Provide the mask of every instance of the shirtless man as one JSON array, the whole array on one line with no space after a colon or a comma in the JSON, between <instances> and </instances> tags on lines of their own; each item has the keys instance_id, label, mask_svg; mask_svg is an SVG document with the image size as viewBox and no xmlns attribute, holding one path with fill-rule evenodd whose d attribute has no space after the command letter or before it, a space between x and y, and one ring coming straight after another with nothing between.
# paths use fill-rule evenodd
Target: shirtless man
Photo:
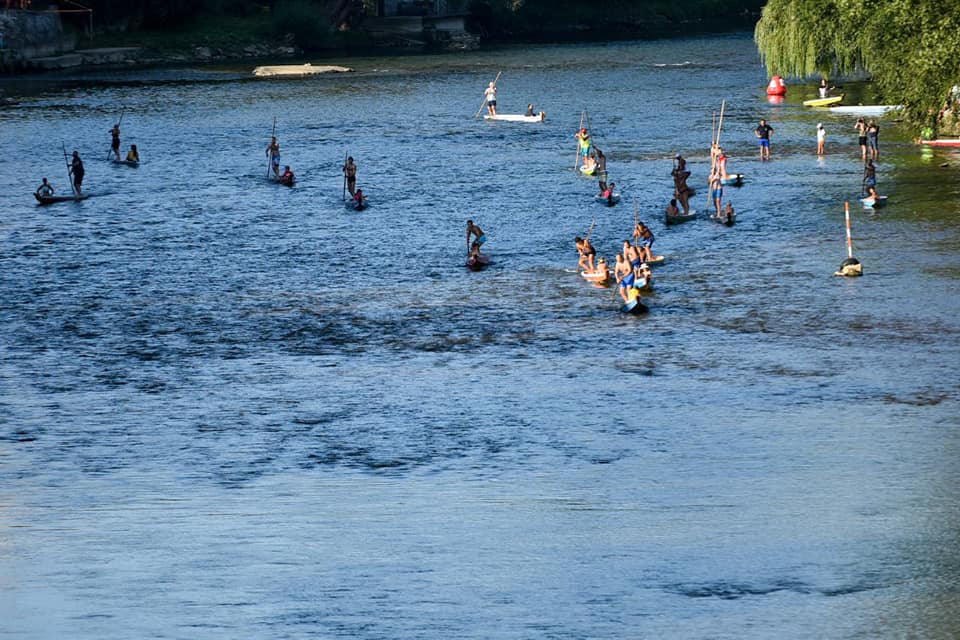
<instances>
[{"instance_id":1,"label":"shirtless man","mask_svg":"<svg viewBox=\"0 0 960 640\"><path fill-rule=\"evenodd\" d=\"M479 247L486 242L486 238L481 228L474 224L472 220L467 220L466 235L466 241L468 256L470 253L471 249L475 247L479 255ZM471 244L471 238L475 238Z\"/></svg>"},{"instance_id":2,"label":"shirtless man","mask_svg":"<svg viewBox=\"0 0 960 640\"><path fill-rule=\"evenodd\" d=\"M620 254L616 255L616 264L614 272L615 277L618 283L619 293L625 304L629 301L629 296L628 289L632 287L635 281L634 271L627 258Z\"/></svg>"},{"instance_id":3,"label":"shirtless man","mask_svg":"<svg viewBox=\"0 0 960 640\"><path fill-rule=\"evenodd\" d=\"M280 169L280 146L275 136L271 136L271 140L266 149L266 154L269 159L271 168L276 178L279 178L280 174L279 167Z\"/></svg>"},{"instance_id":4,"label":"shirtless man","mask_svg":"<svg viewBox=\"0 0 960 640\"><path fill-rule=\"evenodd\" d=\"M649 261L653 259L652 250L652 245L655 239L651 230L640 221L635 226L633 236L635 239L635 245L639 248L644 261Z\"/></svg>"},{"instance_id":5,"label":"shirtless man","mask_svg":"<svg viewBox=\"0 0 960 640\"><path fill-rule=\"evenodd\" d=\"M680 215L680 210L677 206L677 202L676 199L671 199L669 205L665 209L667 216L673 216ZM638 238L638 234L637 230L641 225L635 225L634 234L634 238Z\"/></svg>"},{"instance_id":6,"label":"shirtless man","mask_svg":"<svg viewBox=\"0 0 960 640\"><path fill-rule=\"evenodd\" d=\"M497 90L494 82L490 82L484 93L489 115L494 117L496 116L497 96Z\"/></svg>"},{"instance_id":7,"label":"shirtless man","mask_svg":"<svg viewBox=\"0 0 960 640\"><path fill-rule=\"evenodd\" d=\"M578 267L586 272L591 273L595 270L594 258L597 252L590 242L588 237L584 238L576 237L575 241L579 256Z\"/></svg>"},{"instance_id":8,"label":"shirtless man","mask_svg":"<svg viewBox=\"0 0 960 640\"><path fill-rule=\"evenodd\" d=\"M112 139L111 146L111 150L114 155L116 161L120 161L120 156L119 152L120 148L120 129L119 124L115 124L110 131Z\"/></svg>"},{"instance_id":9,"label":"shirtless man","mask_svg":"<svg viewBox=\"0 0 960 640\"><path fill-rule=\"evenodd\" d=\"M723 194L723 186L719 172L714 172L711 177L710 182L710 189L711 195L715 208L716 216L719 217L721 213L721 206Z\"/></svg>"},{"instance_id":10,"label":"shirtless man","mask_svg":"<svg viewBox=\"0 0 960 640\"><path fill-rule=\"evenodd\" d=\"M357 168L352 157L348 157L346 162L342 169L343 172L346 178L347 189L352 196L355 195L356 185L356 180Z\"/></svg>"},{"instance_id":11,"label":"shirtless man","mask_svg":"<svg viewBox=\"0 0 960 640\"><path fill-rule=\"evenodd\" d=\"M48 183L48 178L44 177L41 184L37 189L35 193L40 196L48 197L54 195L54 188Z\"/></svg>"},{"instance_id":12,"label":"shirtless man","mask_svg":"<svg viewBox=\"0 0 960 640\"><path fill-rule=\"evenodd\" d=\"M689 210L689 204L690 190L686 182L691 174L685 167L685 161L679 153L676 157L677 163L672 172L675 183L675 196L683 207L684 215L688 214Z\"/></svg>"}]
</instances>

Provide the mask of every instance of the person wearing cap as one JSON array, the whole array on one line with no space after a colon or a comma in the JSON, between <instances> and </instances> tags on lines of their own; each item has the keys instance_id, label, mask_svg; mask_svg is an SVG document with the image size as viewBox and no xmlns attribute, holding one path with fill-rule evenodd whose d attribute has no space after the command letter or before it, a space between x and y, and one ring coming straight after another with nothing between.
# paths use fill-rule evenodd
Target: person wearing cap
<instances>
[{"instance_id":1,"label":"person wearing cap","mask_svg":"<svg viewBox=\"0 0 960 640\"><path fill-rule=\"evenodd\" d=\"M825 129L822 123L818 123L817 128L817 155L824 155L824 150L825 140L826 134Z\"/></svg>"},{"instance_id":2,"label":"person wearing cap","mask_svg":"<svg viewBox=\"0 0 960 640\"><path fill-rule=\"evenodd\" d=\"M490 82L484 93L489 115L493 117L496 117L497 95L497 91L495 82Z\"/></svg>"}]
</instances>

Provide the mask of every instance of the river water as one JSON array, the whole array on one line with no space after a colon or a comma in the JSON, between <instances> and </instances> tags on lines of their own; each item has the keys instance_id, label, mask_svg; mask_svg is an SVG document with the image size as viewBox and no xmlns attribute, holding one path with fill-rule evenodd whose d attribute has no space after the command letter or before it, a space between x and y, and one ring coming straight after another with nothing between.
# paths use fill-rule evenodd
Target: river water
<instances>
[{"instance_id":1,"label":"river water","mask_svg":"<svg viewBox=\"0 0 960 640\"><path fill-rule=\"evenodd\" d=\"M958 152L921 150L884 119L878 184L891 203L875 213L852 207L855 254L865 263L863 279L832 277L844 256L843 201L859 193L861 173L853 119L799 106L815 86L794 86L780 106L766 101L764 72L748 35L651 42L513 48L460 55L350 59L356 73L299 80L251 80L248 68L181 69L42 76L2 80L3 96L18 102L0 116L0 492L0 638L946 638L960 635L960 485ZM669 262L658 269L648 317L621 316L611 290L593 288L576 276L573 238L591 226L599 252L611 258L632 227L634 198ZM712 114L727 100L721 142L748 183L725 192L741 215L733 229L700 220L665 229L660 214L671 194L671 159L678 150L690 159L695 208L703 210ZM612 209L592 203L593 182L574 176L575 132L583 108L625 201ZM87 160L86 201L38 208L30 195L42 175L66 192L61 142ZM521 113L531 100L549 114L542 126L474 120L484 85L500 71L500 112ZM470 216L485 229L494 264L479 274L463 269L464 222ZM292 190L266 182L264 150L275 119L284 159L300 177ZM372 206L361 214L343 209L340 163L351 153ZM123 144L137 143L144 161L137 170L107 164L108 130L123 110ZM774 126L772 161L760 164L752 131L761 116ZM827 126L827 156L814 157L816 122ZM849 102L870 100L870 86L848 85Z\"/></svg>"}]
</instances>

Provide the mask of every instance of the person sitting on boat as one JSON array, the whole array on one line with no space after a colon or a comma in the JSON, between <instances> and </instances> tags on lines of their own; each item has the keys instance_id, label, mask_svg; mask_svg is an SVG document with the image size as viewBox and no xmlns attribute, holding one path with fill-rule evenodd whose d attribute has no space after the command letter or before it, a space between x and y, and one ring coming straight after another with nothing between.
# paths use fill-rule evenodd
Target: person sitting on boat
<instances>
[{"instance_id":1,"label":"person sitting on boat","mask_svg":"<svg viewBox=\"0 0 960 640\"><path fill-rule=\"evenodd\" d=\"M357 167L354 161L353 157L348 157L342 169L346 179L346 186L348 191L352 197L355 193L356 187L356 181Z\"/></svg>"},{"instance_id":2,"label":"person sitting on boat","mask_svg":"<svg viewBox=\"0 0 960 640\"><path fill-rule=\"evenodd\" d=\"M821 82L818 90L820 98L828 98L829 94L835 87L828 86L827 80L825 78L821 78Z\"/></svg>"},{"instance_id":3,"label":"person sitting on boat","mask_svg":"<svg viewBox=\"0 0 960 640\"><path fill-rule=\"evenodd\" d=\"M472 220L467 220L466 235L467 250L469 255L470 250L474 246L478 248L486 241L485 235L480 227L474 224ZM474 238L472 244L471 241L472 237Z\"/></svg>"},{"instance_id":4,"label":"person sitting on boat","mask_svg":"<svg viewBox=\"0 0 960 640\"><path fill-rule=\"evenodd\" d=\"M279 178L280 156L280 146L275 136L271 136L271 140L266 149L266 154L269 159L271 168L276 178Z\"/></svg>"},{"instance_id":5,"label":"person sitting on boat","mask_svg":"<svg viewBox=\"0 0 960 640\"><path fill-rule=\"evenodd\" d=\"M631 269L637 269L643 262L643 253L640 248L631 244L629 240L625 240L622 247L623 255L630 265Z\"/></svg>"},{"instance_id":6,"label":"person sitting on boat","mask_svg":"<svg viewBox=\"0 0 960 640\"><path fill-rule=\"evenodd\" d=\"M711 197L714 203L717 218L721 213L721 207L723 192L723 187L721 178L719 172L714 172L711 177L710 184Z\"/></svg>"},{"instance_id":7,"label":"person sitting on boat","mask_svg":"<svg viewBox=\"0 0 960 640\"><path fill-rule=\"evenodd\" d=\"M43 176L41 186L40 184L35 193L39 196L46 197L53 196L55 191L51 184L48 182L48 178L44 177Z\"/></svg>"},{"instance_id":8,"label":"person sitting on boat","mask_svg":"<svg viewBox=\"0 0 960 640\"><path fill-rule=\"evenodd\" d=\"M614 275L617 281L619 289L619 293L625 303L629 302L629 298L628 289L633 287L635 280L634 271L627 258L619 253L616 258L616 263Z\"/></svg>"},{"instance_id":9,"label":"person sitting on boat","mask_svg":"<svg viewBox=\"0 0 960 640\"><path fill-rule=\"evenodd\" d=\"M879 196L879 195L875 187L871 185L867 187L866 196L867 199L871 199L876 200Z\"/></svg>"},{"instance_id":10,"label":"person sitting on boat","mask_svg":"<svg viewBox=\"0 0 960 640\"><path fill-rule=\"evenodd\" d=\"M579 255L578 268L591 274L595 269L594 259L597 252L590 242L588 238L581 238L575 236L575 242Z\"/></svg>"},{"instance_id":11,"label":"person sitting on boat","mask_svg":"<svg viewBox=\"0 0 960 640\"><path fill-rule=\"evenodd\" d=\"M488 110L488 114L493 117L496 117L497 95L497 91L495 82L490 82L487 88L484 92L486 103Z\"/></svg>"},{"instance_id":12,"label":"person sitting on boat","mask_svg":"<svg viewBox=\"0 0 960 640\"><path fill-rule=\"evenodd\" d=\"M601 196L605 199L610 200L614 197L615 183L611 182L602 193Z\"/></svg>"},{"instance_id":13,"label":"person sitting on boat","mask_svg":"<svg viewBox=\"0 0 960 640\"><path fill-rule=\"evenodd\" d=\"M590 153L591 149L591 141L588 132L586 128L581 128L579 132L575 136L578 141L579 152L582 160L586 165L586 160Z\"/></svg>"},{"instance_id":14,"label":"person sitting on boat","mask_svg":"<svg viewBox=\"0 0 960 640\"><path fill-rule=\"evenodd\" d=\"M534 105L531 103L527 105L526 117L536 117L537 115L534 109Z\"/></svg>"},{"instance_id":15,"label":"person sitting on boat","mask_svg":"<svg viewBox=\"0 0 960 640\"><path fill-rule=\"evenodd\" d=\"M649 266L644 261L636 270L638 284L642 279L643 283L642 288L648 290L652 289L652 271Z\"/></svg>"},{"instance_id":16,"label":"person sitting on boat","mask_svg":"<svg viewBox=\"0 0 960 640\"><path fill-rule=\"evenodd\" d=\"M112 138L111 145L111 150L115 157L115 161L120 161L120 156L119 152L120 146L120 129L119 123L114 125L110 132Z\"/></svg>"},{"instance_id":17,"label":"person sitting on boat","mask_svg":"<svg viewBox=\"0 0 960 640\"><path fill-rule=\"evenodd\" d=\"M597 261L596 267L593 272L599 276L596 281L598 283L606 283L610 276L610 272L604 257L600 257Z\"/></svg>"},{"instance_id":18,"label":"person sitting on boat","mask_svg":"<svg viewBox=\"0 0 960 640\"><path fill-rule=\"evenodd\" d=\"M292 185L295 180L295 176L291 169L289 165L285 165L283 174L280 177L280 181L284 184Z\"/></svg>"},{"instance_id":19,"label":"person sitting on boat","mask_svg":"<svg viewBox=\"0 0 960 640\"><path fill-rule=\"evenodd\" d=\"M352 202L353 200L355 206L360 207L365 203L365 195L361 189L358 187L352 197Z\"/></svg>"},{"instance_id":20,"label":"person sitting on boat","mask_svg":"<svg viewBox=\"0 0 960 640\"><path fill-rule=\"evenodd\" d=\"M138 150L136 144L132 144L126 156L126 162L139 162L140 160Z\"/></svg>"},{"instance_id":21,"label":"person sitting on boat","mask_svg":"<svg viewBox=\"0 0 960 640\"><path fill-rule=\"evenodd\" d=\"M680 215L680 210L677 206L677 199L671 199L669 204L665 209L667 216L673 216ZM634 236L636 239L637 235L636 228L635 227Z\"/></svg>"},{"instance_id":22,"label":"person sitting on boat","mask_svg":"<svg viewBox=\"0 0 960 640\"><path fill-rule=\"evenodd\" d=\"M732 208L732 203L728 201L726 206L723 211L721 216L719 216L722 221L729 223L734 219L735 215L735 211L733 207Z\"/></svg>"},{"instance_id":23,"label":"person sitting on boat","mask_svg":"<svg viewBox=\"0 0 960 640\"><path fill-rule=\"evenodd\" d=\"M597 164L595 155L591 152L589 155L584 158L583 166L584 172L588 173L595 172Z\"/></svg>"}]
</instances>

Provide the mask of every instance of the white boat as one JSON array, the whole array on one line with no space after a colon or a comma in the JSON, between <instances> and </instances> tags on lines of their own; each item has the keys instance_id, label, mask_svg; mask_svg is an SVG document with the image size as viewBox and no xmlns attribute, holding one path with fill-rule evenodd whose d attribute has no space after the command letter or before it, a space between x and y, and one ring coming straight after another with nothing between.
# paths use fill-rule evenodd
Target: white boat
<instances>
[{"instance_id":1,"label":"white boat","mask_svg":"<svg viewBox=\"0 0 960 640\"><path fill-rule=\"evenodd\" d=\"M865 208L879 208L885 206L888 197L884 195L879 195L875 197L865 197L860 199L862 203Z\"/></svg>"},{"instance_id":2,"label":"white boat","mask_svg":"<svg viewBox=\"0 0 960 640\"><path fill-rule=\"evenodd\" d=\"M494 116L488 114L483 116L485 120L493 120L515 122L530 122L528 123L543 122L545 119L545 112L541 111L538 115L532 116L513 114L498 114Z\"/></svg>"},{"instance_id":3,"label":"white boat","mask_svg":"<svg viewBox=\"0 0 960 640\"><path fill-rule=\"evenodd\" d=\"M301 65L282 65L264 66L256 67L253 71L253 75L259 77L274 77L278 76L293 77L299 77L329 73L341 73L350 72L353 70L347 67L324 65L314 66L309 63Z\"/></svg>"},{"instance_id":4,"label":"white boat","mask_svg":"<svg viewBox=\"0 0 960 640\"><path fill-rule=\"evenodd\" d=\"M834 113L843 113L856 115L873 116L881 116L890 111L901 109L902 107L898 105L858 105L856 106L838 106L830 107L829 110Z\"/></svg>"}]
</instances>

